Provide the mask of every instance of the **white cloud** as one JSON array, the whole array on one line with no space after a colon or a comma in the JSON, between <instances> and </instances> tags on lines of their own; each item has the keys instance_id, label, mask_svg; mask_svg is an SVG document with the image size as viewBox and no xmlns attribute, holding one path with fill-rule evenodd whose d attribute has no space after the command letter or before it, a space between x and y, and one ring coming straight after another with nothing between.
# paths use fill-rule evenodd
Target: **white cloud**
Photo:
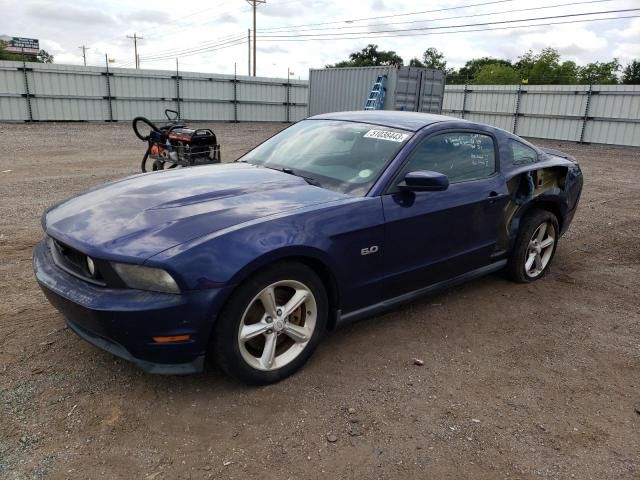
<instances>
[{"instance_id":1,"label":"white cloud","mask_svg":"<svg viewBox=\"0 0 640 480\"><path fill-rule=\"evenodd\" d=\"M269 0L258 8L258 28L264 30L287 26L336 22L332 24L265 31L265 35L285 35L323 33L340 33L331 40L291 42L286 39L261 39L258 43L258 73L265 76L285 76L288 67L305 79L309 68L320 68L347 58L350 53L373 43L386 50L394 50L408 62L412 57L420 57L426 48L435 47L444 52L450 66L461 67L468 59L484 56L514 59L529 49L538 50L547 46L557 48L563 57L580 63L607 61L617 55L623 63L640 56L640 19L622 19L614 21L557 25L542 25L536 28L466 32L442 35L442 30L423 30L411 36L391 37L373 34L354 39L348 32L368 32L448 25L459 25L618 9L639 8L638 0L618 0L614 2L556 7L575 0L544 1L543 5L555 8L515 12L510 10L537 8L540 4L524 0L515 0L499 4L387 18L379 17L478 3L473 0L437 0L426 3L422 0L360 0L356 1L334 0ZM180 55L180 64L193 71L232 73L235 62L239 73L247 72L247 42L213 51L205 51L186 57L179 52L237 39L242 42L252 25L251 6L240 0L214 0L210 3L177 3L173 0L102 0L99 4L89 0L27 0L20 3L9 0L0 0L1 10L12 14L0 16L0 34L39 38L43 47L55 54L57 63L82 63L79 45L89 45L88 59L90 64L103 65L105 52L117 59L117 66L133 64L133 42L125 36L136 32L145 38L138 45L144 68L175 69L175 56ZM465 30L503 27L511 24L468 27ZM332 27L354 27L335 30L308 30ZM369 17L373 20L350 22L345 21ZM412 24L396 24L420 20Z\"/></svg>"}]
</instances>

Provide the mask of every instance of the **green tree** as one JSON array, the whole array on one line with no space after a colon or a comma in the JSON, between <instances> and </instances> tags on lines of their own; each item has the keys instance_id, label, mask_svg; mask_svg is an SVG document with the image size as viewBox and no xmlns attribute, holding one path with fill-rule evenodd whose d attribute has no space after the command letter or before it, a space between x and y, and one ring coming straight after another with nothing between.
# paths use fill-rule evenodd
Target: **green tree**
<instances>
[{"instance_id":1,"label":"green tree","mask_svg":"<svg viewBox=\"0 0 640 480\"><path fill-rule=\"evenodd\" d=\"M374 44L370 44L359 52L354 52L349 55L349 60L339 62L333 65L327 65L327 68L337 68L351 67L374 66L403 65L403 59L394 51L388 51L378 50L378 45Z\"/></svg>"},{"instance_id":2,"label":"green tree","mask_svg":"<svg viewBox=\"0 0 640 480\"><path fill-rule=\"evenodd\" d=\"M525 80L530 84L557 84L560 71L560 55L557 50L549 47L536 54L530 50L523 54L514 65L516 69L520 72L521 78Z\"/></svg>"},{"instance_id":3,"label":"green tree","mask_svg":"<svg viewBox=\"0 0 640 480\"><path fill-rule=\"evenodd\" d=\"M423 52L422 63L424 67L438 70L447 71L447 63L445 59L444 54L433 47L430 47Z\"/></svg>"},{"instance_id":4,"label":"green tree","mask_svg":"<svg viewBox=\"0 0 640 480\"><path fill-rule=\"evenodd\" d=\"M22 56L17 54L12 53L5 50L8 45L9 47L9 43L5 41L0 40L0 60L20 61L22 60Z\"/></svg>"},{"instance_id":5,"label":"green tree","mask_svg":"<svg viewBox=\"0 0 640 480\"><path fill-rule=\"evenodd\" d=\"M585 84L615 84L619 83L617 73L622 68L617 58L615 58L610 62L593 62L588 64L580 69L579 76L580 83Z\"/></svg>"},{"instance_id":6,"label":"green tree","mask_svg":"<svg viewBox=\"0 0 640 480\"><path fill-rule=\"evenodd\" d=\"M477 84L516 84L520 83L520 76L517 70L511 66L498 63L487 64L480 68L480 69L475 75L472 83Z\"/></svg>"},{"instance_id":7,"label":"green tree","mask_svg":"<svg viewBox=\"0 0 640 480\"><path fill-rule=\"evenodd\" d=\"M578 83L578 79L580 68L575 62L567 60L560 64L557 71L556 79L558 84L574 84Z\"/></svg>"},{"instance_id":8,"label":"green tree","mask_svg":"<svg viewBox=\"0 0 640 480\"><path fill-rule=\"evenodd\" d=\"M640 84L640 61L634 60L623 69L622 84Z\"/></svg>"},{"instance_id":9,"label":"green tree","mask_svg":"<svg viewBox=\"0 0 640 480\"><path fill-rule=\"evenodd\" d=\"M457 71L453 70L448 74L447 83L454 84L458 84L471 83L480 70L487 65L498 65L511 67L511 61L489 57L483 57L481 58L472 59L466 62L464 66Z\"/></svg>"},{"instance_id":10,"label":"green tree","mask_svg":"<svg viewBox=\"0 0 640 480\"><path fill-rule=\"evenodd\" d=\"M409 65L411 67L417 67L424 68L425 66L423 62L419 59L415 57L410 60Z\"/></svg>"}]
</instances>

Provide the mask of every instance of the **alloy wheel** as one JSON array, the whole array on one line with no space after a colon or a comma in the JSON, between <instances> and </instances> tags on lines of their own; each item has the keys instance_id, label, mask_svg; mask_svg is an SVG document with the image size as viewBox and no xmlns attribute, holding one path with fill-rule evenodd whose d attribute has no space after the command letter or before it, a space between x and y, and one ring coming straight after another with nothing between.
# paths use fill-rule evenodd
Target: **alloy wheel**
<instances>
[{"instance_id":1,"label":"alloy wheel","mask_svg":"<svg viewBox=\"0 0 640 480\"><path fill-rule=\"evenodd\" d=\"M531 278L539 277L547 266L552 256L556 239L556 234L554 225L549 221L545 221L539 225L533 234L529 242L525 259L525 272Z\"/></svg>"},{"instance_id":2,"label":"alloy wheel","mask_svg":"<svg viewBox=\"0 0 640 480\"><path fill-rule=\"evenodd\" d=\"M310 288L302 283L294 280L284 280L270 284L255 296L246 309L239 326L237 339L240 352L244 360L253 368L264 371L276 370L288 364L301 354L309 343L315 330L318 312L315 298Z\"/></svg>"}]
</instances>

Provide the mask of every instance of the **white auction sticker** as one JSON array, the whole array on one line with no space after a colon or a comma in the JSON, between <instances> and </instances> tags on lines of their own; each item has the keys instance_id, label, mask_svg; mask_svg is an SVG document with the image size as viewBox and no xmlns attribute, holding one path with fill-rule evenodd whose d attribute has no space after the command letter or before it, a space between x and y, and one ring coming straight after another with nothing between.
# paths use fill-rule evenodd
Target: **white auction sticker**
<instances>
[{"instance_id":1,"label":"white auction sticker","mask_svg":"<svg viewBox=\"0 0 640 480\"><path fill-rule=\"evenodd\" d=\"M409 134L399 133L390 131L373 129L367 132L364 136L364 138L373 138L383 140L391 141L401 143L409 137Z\"/></svg>"}]
</instances>

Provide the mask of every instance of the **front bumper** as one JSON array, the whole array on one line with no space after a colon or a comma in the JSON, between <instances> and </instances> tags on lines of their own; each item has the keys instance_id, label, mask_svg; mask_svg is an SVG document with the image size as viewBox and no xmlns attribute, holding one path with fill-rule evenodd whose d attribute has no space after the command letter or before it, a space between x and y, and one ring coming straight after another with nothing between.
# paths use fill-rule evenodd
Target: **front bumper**
<instances>
[{"instance_id":1,"label":"front bumper","mask_svg":"<svg viewBox=\"0 0 640 480\"><path fill-rule=\"evenodd\" d=\"M151 292L132 289L113 289L92 285L67 273L55 265L47 243L42 241L34 248L33 265L36 278L47 298L63 315L68 326L83 339L104 350L134 363L149 373L170 374L188 374L202 371L210 334L215 318L216 306L226 290L222 289L195 290L179 294ZM189 341L171 343L157 343L151 337L190 335Z\"/></svg>"}]
</instances>

